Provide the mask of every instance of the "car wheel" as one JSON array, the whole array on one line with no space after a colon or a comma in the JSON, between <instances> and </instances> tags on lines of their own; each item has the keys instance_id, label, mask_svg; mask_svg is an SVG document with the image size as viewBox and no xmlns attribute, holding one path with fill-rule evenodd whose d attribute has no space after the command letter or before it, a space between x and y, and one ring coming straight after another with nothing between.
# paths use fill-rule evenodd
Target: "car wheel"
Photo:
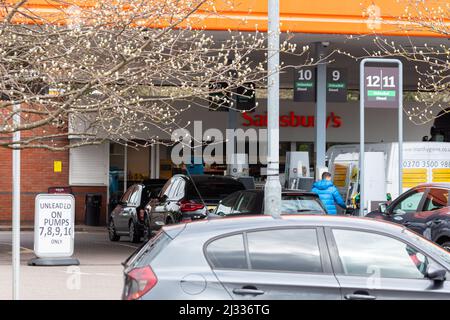
<instances>
[{"instance_id":1,"label":"car wheel","mask_svg":"<svg viewBox=\"0 0 450 320\"><path fill-rule=\"evenodd\" d=\"M113 219L111 219L108 226L108 233L110 241L119 241L121 236L117 235Z\"/></svg>"},{"instance_id":2,"label":"car wheel","mask_svg":"<svg viewBox=\"0 0 450 320\"><path fill-rule=\"evenodd\" d=\"M129 228L129 234L130 240L132 243L136 243L139 242L140 238L140 237L136 229L135 223L132 221L130 221Z\"/></svg>"},{"instance_id":3,"label":"car wheel","mask_svg":"<svg viewBox=\"0 0 450 320\"><path fill-rule=\"evenodd\" d=\"M173 224L173 220L170 218L169 217L166 221L165 225L168 225Z\"/></svg>"},{"instance_id":4,"label":"car wheel","mask_svg":"<svg viewBox=\"0 0 450 320\"><path fill-rule=\"evenodd\" d=\"M450 241L447 241L445 242L441 244L440 244L442 248L450 252Z\"/></svg>"}]
</instances>

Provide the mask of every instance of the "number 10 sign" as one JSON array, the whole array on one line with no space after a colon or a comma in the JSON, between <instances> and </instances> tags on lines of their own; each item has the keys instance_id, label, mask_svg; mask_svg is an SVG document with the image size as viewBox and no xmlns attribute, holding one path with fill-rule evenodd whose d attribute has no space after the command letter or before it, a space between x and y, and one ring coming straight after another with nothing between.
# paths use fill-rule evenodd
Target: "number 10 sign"
<instances>
[{"instance_id":1,"label":"number 10 sign","mask_svg":"<svg viewBox=\"0 0 450 320\"><path fill-rule=\"evenodd\" d=\"M400 90L400 72L399 65L379 62L367 63L364 66L364 75L362 80L364 81L364 106L367 108L399 108Z\"/></svg>"}]
</instances>

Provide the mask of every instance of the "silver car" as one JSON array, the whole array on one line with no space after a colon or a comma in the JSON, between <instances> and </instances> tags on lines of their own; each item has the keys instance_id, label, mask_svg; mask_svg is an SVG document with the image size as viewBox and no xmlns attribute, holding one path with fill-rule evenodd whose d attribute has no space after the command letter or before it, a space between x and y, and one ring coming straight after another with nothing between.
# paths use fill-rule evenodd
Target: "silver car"
<instances>
[{"instance_id":1,"label":"silver car","mask_svg":"<svg viewBox=\"0 0 450 320\"><path fill-rule=\"evenodd\" d=\"M245 217L202 221L163 228L161 232L135 252L125 263L125 282L122 299L329 299L364 300L387 299L450 299L450 254L417 234L401 226L371 219L354 217L289 215L278 219L267 216Z\"/></svg>"}]
</instances>

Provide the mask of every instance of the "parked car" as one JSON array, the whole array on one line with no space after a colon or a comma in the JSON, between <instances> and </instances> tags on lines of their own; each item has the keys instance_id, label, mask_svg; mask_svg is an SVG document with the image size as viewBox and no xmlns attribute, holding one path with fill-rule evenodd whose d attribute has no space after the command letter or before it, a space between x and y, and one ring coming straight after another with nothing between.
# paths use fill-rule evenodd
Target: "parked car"
<instances>
[{"instance_id":1,"label":"parked car","mask_svg":"<svg viewBox=\"0 0 450 320\"><path fill-rule=\"evenodd\" d=\"M123 299L335 299L358 300L393 299L450 299L450 253L426 239L402 226L373 219L324 215L284 215L279 219L261 215L235 218L207 220L165 227L152 239L125 261Z\"/></svg>"},{"instance_id":2,"label":"parked car","mask_svg":"<svg viewBox=\"0 0 450 320\"><path fill-rule=\"evenodd\" d=\"M163 179L153 179L144 181L142 184L135 184L129 187L120 200L118 204L111 213L109 220L108 227L109 239L112 241L119 241L121 236L129 236L131 242L138 243L143 235L144 228L143 224L145 216L145 206L153 197L157 197L161 189L168 180Z\"/></svg>"},{"instance_id":3,"label":"parked car","mask_svg":"<svg viewBox=\"0 0 450 320\"><path fill-rule=\"evenodd\" d=\"M245 190L235 192L220 201L217 207L213 212L209 214L208 218L216 218L243 215L257 215L264 214L264 190ZM301 213L312 214L326 214L326 210L319 198L317 194L299 190L283 190L282 193L281 214L297 214Z\"/></svg>"},{"instance_id":4,"label":"parked car","mask_svg":"<svg viewBox=\"0 0 450 320\"><path fill-rule=\"evenodd\" d=\"M377 210L366 215L369 217L379 219L401 224L435 242L450 251L450 202L449 197L450 183L432 183L430 184L421 184L405 192L387 206L383 204Z\"/></svg>"},{"instance_id":5,"label":"parked car","mask_svg":"<svg viewBox=\"0 0 450 320\"><path fill-rule=\"evenodd\" d=\"M178 223L184 220L189 221L206 218L208 212L215 209L221 199L236 191L244 190L245 186L239 181L231 177L210 175L189 175L178 174L169 179L162 189L158 197L150 201L146 207L145 229L145 234L149 237L153 231L160 229L163 225Z\"/></svg>"}]
</instances>

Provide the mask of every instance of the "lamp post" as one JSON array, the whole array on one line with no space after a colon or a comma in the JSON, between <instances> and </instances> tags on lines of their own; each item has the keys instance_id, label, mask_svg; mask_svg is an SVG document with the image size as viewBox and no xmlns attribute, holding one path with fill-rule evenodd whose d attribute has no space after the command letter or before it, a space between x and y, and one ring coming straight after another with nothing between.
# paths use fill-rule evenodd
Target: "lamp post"
<instances>
[{"instance_id":1,"label":"lamp post","mask_svg":"<svg viewBox=\"0 0 450 320\"><path fill-rule=\"evenodd\" d=\"M268 86L267 109L268 122L267 127L268 137L267 174L267 178L264 190L264 214L271 215L274 217L280 217L281 201L281 186L279 178L279 45L279 0L268 0Z\"/></svg>"},{"instance_id":2,"label":"lamp post","mask_svg":"<svg viewBox=\"0 0 450 320\"><path fill-rule=\"evenodd\" d=\"M19 300L20 275L20 187L21 183L20 178L20 165L21 161L20 156L21 155L18 143L21 139L21 135L20 131L16 129L20 124L20 113L19 115L20 104L14 104L13 108L14 112L13 119L13 125L15 130L13 134L12 168L12 242L12 256L13 276L12 274L13 282L12 294L14 300Z\"/></svg>"}]
</instances>

